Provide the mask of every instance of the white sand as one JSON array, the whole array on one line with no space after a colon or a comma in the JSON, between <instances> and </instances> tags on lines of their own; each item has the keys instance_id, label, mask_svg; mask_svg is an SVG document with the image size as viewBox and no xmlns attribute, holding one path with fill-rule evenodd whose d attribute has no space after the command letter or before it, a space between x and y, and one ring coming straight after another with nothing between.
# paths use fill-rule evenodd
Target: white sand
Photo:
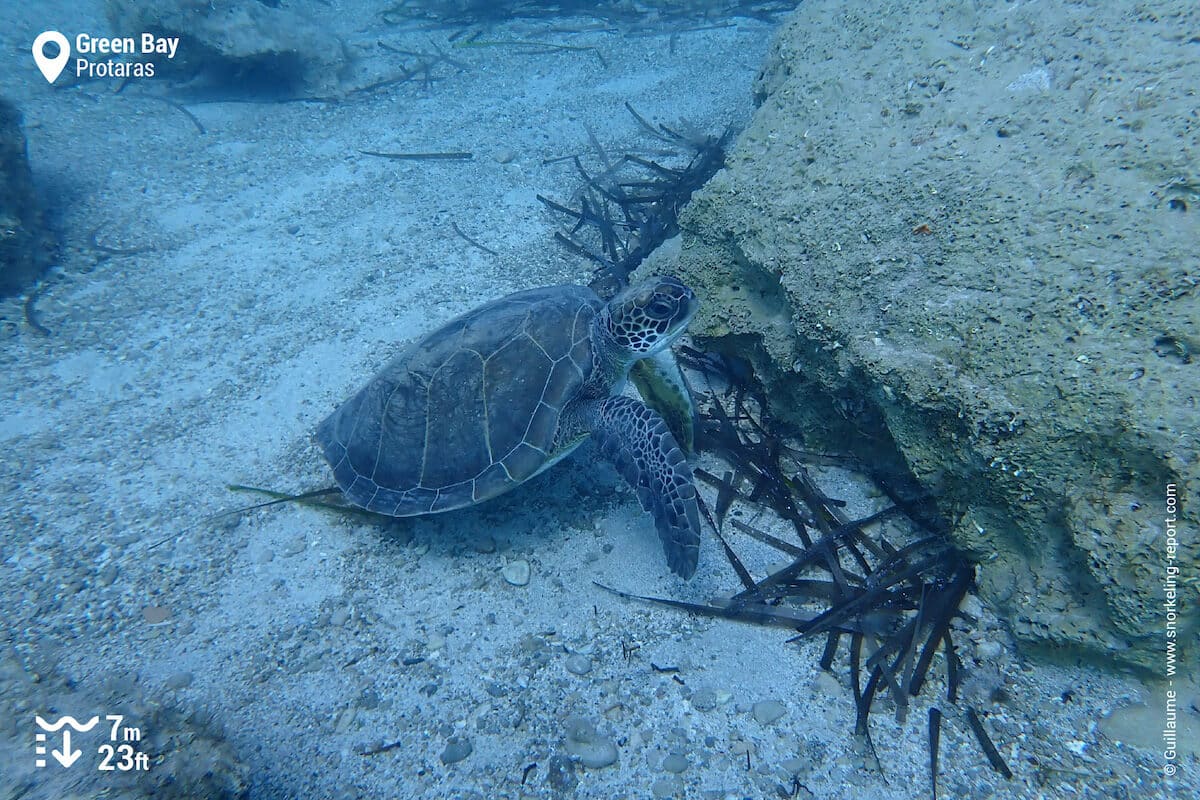
<instances>
[{"instance_id":1,"label":"white sand","mask_svg":"<svg viewBox=\"0 0 1200 800\"><path fill-rule=\"evenodd\" d=\"M107 82L52 92L33 70L26 44L42 29L103 30L100 3L54 3L39 11L10 9L13 22L0 35L8 95L25 111L32 167L60 221L66 248L37 305L48 339L24 326L18 302L6 301L0 349L4 632L9 667L73 680L80 704L114 682L212 716L250 772L250 797L551 797L550 759L562 753L566 717L585 716L620 748L616 766L575 772L577 797L762 797L801 781L800 798L924 797L927 770L923 703L901 730L882 712L873 733L888 777L864 769L853 735L850 691L818 676L819 644L785 645L786 632L706 621L619 600L592 585L593 579L636 592L704 600L737 588L716 546L707 541L699 574L687 585L668 574L652 526L611 470L595 468L587 451L496 503L461 513L382 526L297 506L276 507L218 526L198 524L206 514L253 500L223 488L234 481L295 492L329 483L327 469L309 437L317 422L405 341L468 307L515 289L589 278L589 266L551 240L559 220L535 200L537 192L565 200L579 184L568 161L544 167L542 160L589 150L586 124L615 151L645 143L623 102L660 121L716 132L750 114L749 87L771 33L757 22L670 37L594 33L569 37L522 24L488 33L495 40L527 35L599 47L608 66L587 51L532 55L505 46L451 51L467 70L440 69L432 88L413 83L339 104L211 104L189 106L208 131L202 136L180 111ZM1079 739L1115 758L1089 727L1135 685L1075 668L1024 667L1004 650L1014 701L993 718L992 729L1019 777L1011 786L997 779L958 721L943 736L946 797L1033 796L1036 772L1022 757L1030 751L1062 754L1061 740ZM310 5L357 39L423 50L447 35L386 29L366 2L358 7ZM0 753L8 788L53 785L30 765L31 717L20 717ZM358 150L475 152L470 162L392 162L360 155ZM438 759L452 735L471 739L473 754L448 767ZM154 251L99 260L86 243L96 227L101 244ZM697 712L687 698L702 687L730 693L723 706ZM529 586L509 586L499 570L519 558L533 566ZM785 704L784 718L762 726L749 709L765 699ZM564 668L570 652L588 656L592 672L578 677ZM662 771L663 758L676 751L690 762L679 776ZM98 702L52 710L81 717L107 712ZM455 236L450 222L500 255L491 257ZM169 609L165 623L148 624L146 607ZM1098 772L1133 770L1128 761L1088 766ZM371 757L360 752L393 741L402 746Z\"/></svg>"}]
</instances>

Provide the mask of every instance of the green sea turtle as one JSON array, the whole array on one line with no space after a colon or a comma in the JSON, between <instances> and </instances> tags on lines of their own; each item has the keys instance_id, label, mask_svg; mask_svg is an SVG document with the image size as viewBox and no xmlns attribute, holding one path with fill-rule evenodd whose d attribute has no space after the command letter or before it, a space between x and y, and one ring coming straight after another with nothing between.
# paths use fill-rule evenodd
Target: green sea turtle
<instances>
[{"instance_id":1,"label":"green sea turtle","mask_svg":"<svg viewBox=\"0 0 1200 800\"><path fill-rule=\"evenodd\" d=\"M695 572L699 549L699 517L692 473L675 435L659 413L622 392L632 366L641 359L658 386L681 387L681 376L669 356L669 345L682 333L699 306L691 289L672 277L653 277L625 290L606 304L586 286L562 285L517 292L470 311L411 344L319 425L315 436L347 501L366 510L398 517L437 513L472 505L504 493L558 462L590 436L635 490L642 507L654 517L670 569L687 579ZM685 390L655 392L678 406L688 402ZM675 408L667 415L681 420L691 425L690 408Z\"/></svg>"}]
</instances>

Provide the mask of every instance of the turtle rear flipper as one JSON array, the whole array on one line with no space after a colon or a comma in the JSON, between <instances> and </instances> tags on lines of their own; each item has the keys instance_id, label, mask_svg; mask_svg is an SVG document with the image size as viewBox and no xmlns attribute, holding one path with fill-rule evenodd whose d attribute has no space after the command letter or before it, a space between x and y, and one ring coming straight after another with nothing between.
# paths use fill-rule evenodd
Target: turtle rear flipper
<instances>
[{"instance_id":1,"label":"turtle rear flipper","mask_svg":"<svg viewBox=\"0 0 1200 800\"><path fill-rule=\"evenodd\" d=\"M635 490L642 507L654 517L669 567L683 578L690 578L695 572L699 555L700 521L691 470L677 442L661 416L639 401L626 396L613 396L601 402L593 433L602 454L611 461Z\"/></svg>"}]
</instances>

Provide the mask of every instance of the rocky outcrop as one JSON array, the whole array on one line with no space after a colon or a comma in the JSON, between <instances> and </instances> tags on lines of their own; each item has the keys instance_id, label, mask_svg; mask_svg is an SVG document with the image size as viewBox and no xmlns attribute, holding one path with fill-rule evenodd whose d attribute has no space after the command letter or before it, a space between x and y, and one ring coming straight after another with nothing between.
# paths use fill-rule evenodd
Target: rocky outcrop
<instances>
[{"instance_id":1,"label":"rocky outcrop","mask_svg":"<svg viewBox=\"0 0 1200 800\"><path fill-rule=\"evenodd\" d=\"M345 46L330 30L296 10L283 6L250 0L109 0L106 9L116 31L123 36L138 36L143 32L179 38L178 54L172 59L154 58L159 74L194 81L194 88L217 93L235 93L278 98L338 96L343 90L341 78L349 67Z\"/></svg>"},{"instance_id":2,"label":"rocky outcrop","mask_svg":"<svg viewBox=\"0 0 1200 800\"><path fill-rule=\"evenodd\" d=\"M27 156L27 147L19 111L7 101L0 98L0 297L19 293L33 284L47 264L52 252L53 240L43 225L41 206L36 195Z\"/></svg>"},{"instance_id":3,"label":"rocky outcrop","mask_svg":"<svg viewBox=\"0 0 1200 800\"><path fill-rule=\"evenodd\" d=\"M676 271L707 299L691 330L713 346L751 356L775 403L775 411L811 440L907 469L936 495L959 543L981 561L980 590L1027 643L1075 649L1159 671L1164 628L1165 504L1169 483L1177 492L1181 600L1186 599L1182 630L1195 630L1200 482L1196 435L1200 392L1200 265L1200 128L1194 96L1200 14L1194 4L1071 3L1048 0L1036 4L804 3L781 31L755 88L760 106L722 171L699 193L681 219L685 244Z\"/></svg>"}]
</instances>

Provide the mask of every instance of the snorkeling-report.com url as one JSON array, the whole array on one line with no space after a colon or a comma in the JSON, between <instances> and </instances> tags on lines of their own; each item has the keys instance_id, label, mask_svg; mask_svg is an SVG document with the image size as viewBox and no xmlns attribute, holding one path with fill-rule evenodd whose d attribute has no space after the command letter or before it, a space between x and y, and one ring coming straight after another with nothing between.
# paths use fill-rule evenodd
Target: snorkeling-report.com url
<instances>
[{"instance_id":1,"label":"snorkeling-report.com url","mask_svg":"<svg viewBox=\"0 0 1200 800\"><path fill-rule=\"evenodd\" d=\"M1167 483L1165 489L1164 543L1164 571L1163 575L1164 599L1164 628L1163 675L1166 685L1162 733L1163 749L1163 776L1168 779L1174 778L1178 770L1177 732L1178 726L1178 693L1174 684L1177 656L1178 636L1177 629L1180 609L1178 605L1180 564L1183 560L1179 551L1178 510L1178 496L1176 483Z\"/></svg>"}]
</instances>

